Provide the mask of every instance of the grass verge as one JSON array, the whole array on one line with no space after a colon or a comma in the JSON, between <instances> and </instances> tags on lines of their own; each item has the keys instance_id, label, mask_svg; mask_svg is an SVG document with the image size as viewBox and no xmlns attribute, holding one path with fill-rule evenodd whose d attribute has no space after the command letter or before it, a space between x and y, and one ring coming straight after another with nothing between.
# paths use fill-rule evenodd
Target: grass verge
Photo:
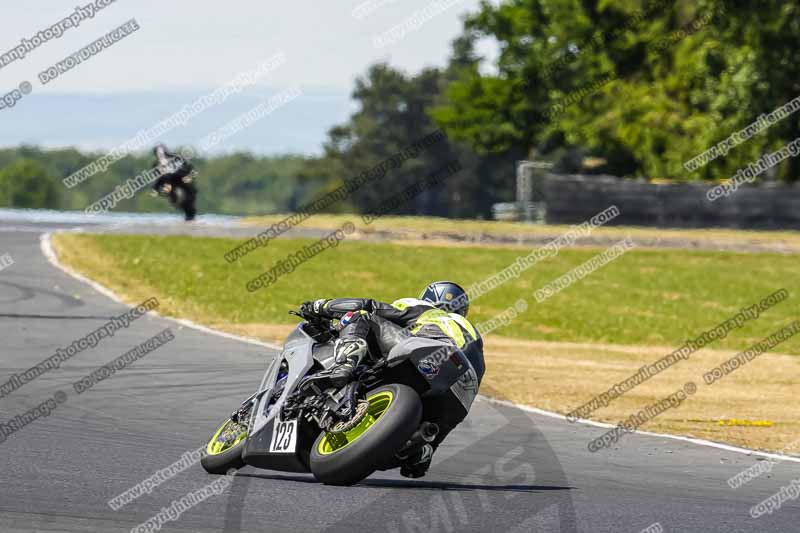
<instances>
[{"instance_id":1,"label":"grass verge","mask_svg":"<svg viewBox=\"0 0 800 533\"><path fill-rule=\"evenodd\" d=\"M643 406L672 392L691 378L702 389L681 407L662 414L642 429L690 435L775 451L797 437L800 408L790 395L800 377L800 339L792 338L779 347L781 354L765 354L712 388L702 386L702 374L736 351L743 349L797 318L796 294L800 291L796 256L662 250L634 250L540 304L534 303L533 292L601 251L574 248L542 262L474 302L470 316L476 324L496 316L520 298L529 299L529 310L487 339L487 387L513 401L565 413L701 333L780 288L787 288L791 297L687 360L644 383L592 417L615 424ZM295 320L285 313L309 298L365 295L384 300L417 294L432 279L453 278L466 286L482 280L515 262L519 249L446 246L413 247L361 241L345 242L304 264L269 287L253 293L246 292L245 283L312 241L281 239L230 266L222 256L239 242L231 239L110 235L58 234L53 241L62 262L109 287L133 303L155 295L161 302L161 311L232 332L272 340L280 339ZM771 420L773 426L720 426L718 420Z\"/></svg>"}]
</instances>

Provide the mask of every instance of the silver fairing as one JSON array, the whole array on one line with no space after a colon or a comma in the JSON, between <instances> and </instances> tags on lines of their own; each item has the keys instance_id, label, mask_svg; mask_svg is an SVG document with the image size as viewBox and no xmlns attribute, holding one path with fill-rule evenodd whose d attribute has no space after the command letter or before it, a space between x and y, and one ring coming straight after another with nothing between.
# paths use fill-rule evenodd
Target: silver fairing
<instances>
[{"instance_id":1,"label":"silver fairing","mask_svg":"<svg viewBox=\"0 0 800 533\"><path fill-rule=\"evenodd\" d=\"M252 412L249 430L250 435L255 434L270 422L280 410L286 399L295 389L300 381L312 367L314 363L313 351L316 341L305 332L299 325L288 338L283 350L270 364L263 378L257 395L259 399L256 408ZM277 382L282 360L287 360L288 368L288 373L283 391L279 399L267 410L272 394Z\"/></svg>"},{"instance_id":2,"label":"silver fairing","mask_svg":"<svg viewBox=\"0 0 800 533\"><path fill-rule=\"evenodd\" d=\"M288 337L282 352L270 363L255 396L257 400L256 408L252 410L248 429L250 435L254 435L272 421L285 403L287 397L295 391L299 383L308 373L316 361L325 369L331 368L335 363L333 355L333 346L329 343L319 343L303 330L303 324L299 324ZM410 336L400 337L387 356L390 366L394 366L407 360L411 361L427 382L431 393L438 394L451 390L468 411L477 393L477 377L473 368L462 351L447 343L430 339ZM279 399L269 405L279 377L282 360L287 361L288 369L285 385ZM421 363L434 358L435 375L423 372ZM444 353L447 357L436 357Z\"/></svg>"}]
</instances>

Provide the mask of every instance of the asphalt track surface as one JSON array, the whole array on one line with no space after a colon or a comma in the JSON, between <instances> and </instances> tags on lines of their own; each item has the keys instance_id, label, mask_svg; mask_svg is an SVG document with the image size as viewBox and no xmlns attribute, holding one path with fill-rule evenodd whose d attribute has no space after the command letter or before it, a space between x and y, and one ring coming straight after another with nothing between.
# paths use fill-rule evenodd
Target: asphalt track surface
<instances>
[{"instance_id":1,"label":"asphalt track surface","mask_svg":"<svg viewBox=\"0 0 800 533\"><path fill-rule=\"evenodd\" d=\"M612 449L590 454L586 443L606 430L527 412L478 399L469 416L440 449L429 474L421 480L406 480L394 472L378 473L352 488L325 487L310 476L244 468L231 478L231 486L163 525L161 531L201 532L316 531L450 531L639 532L657 522L666 532L800 532L800 501L785 502L780 510L753 520L748 510L800 476L800 464L787 462L775 465L771 472L734 491L725 480L756 463L756 457L661 437L629 435ZM256 388L273 350L185 327L150 314L0 399L0 423L7 421L63 391L67 399L52 412L11 434L0 446L0 532L104 532L131 531L176 500L221 478L207 475L197 463L115 512L106 502L201 446L217 424ZM40 232L70 225L17 223L0 228L0 254L9 253L16 263L0 273L0 385L127 309L50 265L40 250ZM168 327L176 339L78 396L72 386L73 382Z\"/></svg>"}]
</instances>

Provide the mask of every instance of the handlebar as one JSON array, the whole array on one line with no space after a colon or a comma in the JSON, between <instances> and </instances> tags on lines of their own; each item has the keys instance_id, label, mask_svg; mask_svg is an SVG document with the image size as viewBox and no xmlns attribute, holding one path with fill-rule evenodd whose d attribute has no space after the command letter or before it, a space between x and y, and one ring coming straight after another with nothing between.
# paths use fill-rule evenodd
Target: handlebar
<instances>
[{"instance_id":1,"label":"handlebar","mask_svg":"<svg viewBox=\"0 0 800 533\"><path fill-rule=\"evenodd\" d=\"M336 331L332 326L331 321L323 318L316 315L312 316L306 316L302 313L294 310L288 310L289 314L297 316L306 321L306 332L312 337L319 342L326 342L337 335Z\"/></svg>"},{"instance_id":2,"label":"handlebar","mask_svg":"<svg viewBox=\"0 0 800 533\"><path fill-rule=\"evenodd\" d=\"M329 328L331 324L331 320L320 316L315 314L311 315L306 315L301 312L294 310L289 310L288 313L299 317L311 324L317 326L325 326Z\"/></svg>"}]
</instances>

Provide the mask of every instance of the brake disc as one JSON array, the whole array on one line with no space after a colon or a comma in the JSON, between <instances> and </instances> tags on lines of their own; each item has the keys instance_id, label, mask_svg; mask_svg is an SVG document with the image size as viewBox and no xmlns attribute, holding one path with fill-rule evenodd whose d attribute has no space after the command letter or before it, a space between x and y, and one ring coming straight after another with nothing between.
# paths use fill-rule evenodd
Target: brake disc
<instances>
[{"instance_id":1,"label":"brake disc","mask_svg":"<svg viewBox=\"0 0 800 533\"><path fill-rule=\"evenodd\" d=\"M360 400L357 405L355 413L351 419L343 421L339 421L331 426L328 430L329 433L334 434L342 433L350 430L357 426L362 421L366 415L369 404L366 400Z\"/></svg>"},{"instance_id":2,"label":"brake disc","mask_svg":"<svg viewBox=\"0 0 800 533\"><path fill-rule=\"evenodd\" d=\"M229 425L217 439L217 441L226 444L228 444L236 440L237 437L242 433L246 431L246 427L238 423L234 423Z\"/></svg>"}]
</instances>

